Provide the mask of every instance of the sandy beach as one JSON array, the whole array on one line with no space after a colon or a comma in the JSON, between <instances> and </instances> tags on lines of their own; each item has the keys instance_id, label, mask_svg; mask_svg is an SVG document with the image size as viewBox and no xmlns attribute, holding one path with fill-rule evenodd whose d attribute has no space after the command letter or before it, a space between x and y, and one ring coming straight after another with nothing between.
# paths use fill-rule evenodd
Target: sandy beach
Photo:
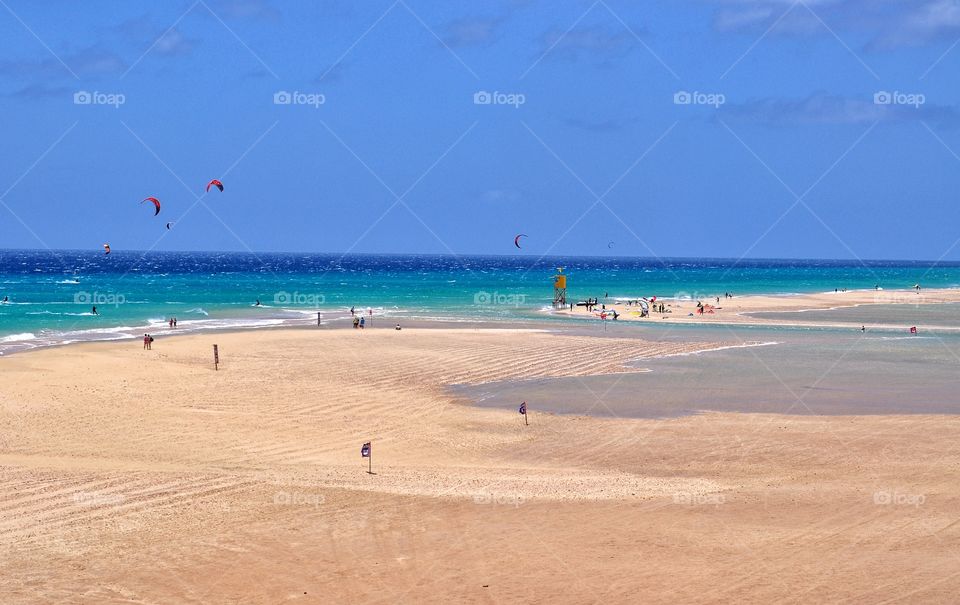
<instances>
[{"instance_id":1,"label":"sandy beach","mask_svg":"<svg viewBox=\"0 0 960 605\"><path fill-rule=\"evenodd\" d=\"M726 298L723 293L683 300L658 298L657 302L665 305L665 312L651 311L649 317L641 317L640 306L613 299L599 299L596 306L589 312L585 306L575 306L571 312L570 308L554 311L559 314L580 317L595 317L599 319L602 313L606 313L606 319L612 320L612 311L618 312L618 321L666 321L720 324L763 324L808 326L845 325L841 322L807 321L801 316L791 319L765 317L754 314L843 309L873 305L894 306L901 305L908 309L918 306L960 302L960 289L939 289L918 290L911 289L887 290L853 290L810 294L772 295L749 295ZM707 312L700 314L696 306L700 301L706 306ZM905 325L910 324L905 315Z\"/></svg>"},{"instance_id":2,"label":"sandy beach","mask_svg":"<svg viewBox=\"0 0 960 605\"><path fill-rule=\"evenodd\" d=\"M516 602L769 602L773 601L950 602L960 587L960 525L957 521L960 419L933 415L837 416L713 413L666 419L595 418L530 412L528 427L516 410L483 409L451 395L447 385L531 378L609 376L636 371L646 357L715 348L723 342L683 343L562 335L533 330L381 329L354 330L274 330L158 338L150 352L136 342L81 344L5 357L0 385L0 592L5 603ZM359 451L365 441L373 442L373 475ZM213 371L211 344L220 346L221 369Z\"/></svg>"}]
</instances>

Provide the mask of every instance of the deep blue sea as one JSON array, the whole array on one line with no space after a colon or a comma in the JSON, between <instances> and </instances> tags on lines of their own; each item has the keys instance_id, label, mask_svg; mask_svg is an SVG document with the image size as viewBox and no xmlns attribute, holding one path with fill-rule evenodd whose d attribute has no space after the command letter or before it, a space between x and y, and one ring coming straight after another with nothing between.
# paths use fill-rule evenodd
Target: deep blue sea
<instances>
[{"instance_id":1,"label":"deep blue sea","mask_svg":"<svg viewBox=\"0 0 960 605\"><path fill-rule=\"evenodd\" d=\"M0 252L0 300L9 297L0 307L0 353L83 340L127 339L166 327L168 318L177 317L179 331L315 324L319 312L326 324L345 321L352 306L366 315L372 310L375 321L431 320L482 321L505 319L551 321L552 277L560 266L568 277L568 300L573 302L590 297L630 298L656 296L663 298L703 298L725 294L784 294L829 291L836 289L908 288L919 282L926 287L960 287L960 263L760 260L609 258L581 258L506 256L361 255L176 252L113 252L10 250Z\"/></svg>"}]
</instances>

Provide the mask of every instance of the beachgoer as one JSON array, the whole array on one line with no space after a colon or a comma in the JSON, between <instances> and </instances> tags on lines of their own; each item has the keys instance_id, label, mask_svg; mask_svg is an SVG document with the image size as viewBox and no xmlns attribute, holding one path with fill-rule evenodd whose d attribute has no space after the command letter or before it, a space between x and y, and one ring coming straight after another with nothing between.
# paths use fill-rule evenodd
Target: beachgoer
<instances>
[{"instance_id":1,"label":"beachgoer","mask_svg":"<svg viewBox=\"0 0 960 605\"><path fill-rule=\"evenodd\" d=\"M359 325L360 329L363 329L365 325L365 318L361 316L359 319Z\"/></svg>"},{"instance_id":2,"label":"beachgoer","mask_svg":"<svg viewBox=\"0 0 960 605\"><path fill-rule=\"evenodd\" d=\"M95 306L96 305L92 306L92 314L94 315L98 315L97 307Z\"/></svg>"},{"instance_id":3,"label":"beachgoer","mask_svg":"<svg viewBox=\"0 0 960 605\"><path fill-rule=\"evenodd\" d=\"M399 323L397 323L395 329L396 330L398 331L401 330L401 327Z\"/></svg>"},{"instance_id":4,"label":"beachgoer","mask_svg":"<svg viewBox=\"0 0 960 605\"><path fill-rule=\"evenodd\" d=\"M174 317L173 320L173 327L175 328L177 327L178 321L176 317Z\"/></svg>"},{"instance_id":5,"label":"beachgoer","mask_svg":"<svg viewBox=\"0 0 960 605\"><path fill-rule=\"evenodd\" d=\"M144 350L150 349L149 348L150 338L149 334L144 334L143 342L143 346Z\"/></svg>"},{"instance_id":6,"label":"beachgoer","mask_svg":"<svg viewBox=\"0 0 960 605\"><path fill-rule=\"evenodd\" d=\"M261 302L258 298L255 303L255 306L261 306Z\"/></svg>"},{"instance_id":7,"label":"beachgoer","mask_svg":"<svg viewBox=\"0 0 960 605\"><path fill-rule=\"evenodd\" d=\"M173 320L171 317L168 321L169 330L173 328Z\"/></svg>"},{"instance_id":8,"label":"beachgoer","mask_svg":"<svg viewBox=\"0 0 960 605\"><path fill-rule=\"evenodd\" d=\"M865 332L865 326L862 325L861 328L861 332Z\"/></svg>"},{"instance_id":9,"label":"beachgoer","mask_svg":"<svg viewBox=\"0 0 960 605\"><path fill-rule=\"evenodd\" d=\"M148 336L148 344L147 346L148 350L152 350L152 344L154 340L154 339L151 334L151 336Z\"/></svg>"},{"instance_id":10,"label":"beachgoer","mask_svg":"<svg viewBox=\"0 0 960 605\"><path fill-rule=\"evenodd\" d=\"M353 306L350 309L350 313L352 316L355 315L355 310Z\"/></svg>"},{"instance_id":11,"label":"beachgoer","mask_svg":"<svg viewBox=\"0 0 960 605\"><path fill-rule=\"evenodd\" d=\"M358 328L359 324L359 318L358 318L355 316L354 315L353 321L353 325L354 329Z\"/></svg>"}]
</instances>

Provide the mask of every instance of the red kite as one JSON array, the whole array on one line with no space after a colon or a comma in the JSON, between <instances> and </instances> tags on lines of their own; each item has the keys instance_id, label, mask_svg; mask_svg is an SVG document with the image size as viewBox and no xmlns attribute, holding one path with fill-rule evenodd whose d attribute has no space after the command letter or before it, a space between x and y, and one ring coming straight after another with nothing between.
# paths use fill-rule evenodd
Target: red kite
<instances>
[{"instance_id":1,"label":"red kite","mask_svg":"<svg viewBox=\"0 0 960 605\"><path fill-rule=\"evenodd\" d=\"M206 192L209 192L211 186L216 186L222 193L224 189L222 182L216 179L212 179L207 185L206 188Z\"/></svg>"},{"instance_id":2,"label":"red kite","mask_svg":"<svg viewBox=\"0 0 960 605\"><path fill-rule=\"evenodd\" d=\"M152 197L148 197L141 201L141 204L145 202L149 201L153 203L155 207L155 216L159 214L161 207L161 202L156 198Z\"/></svg>"}]
</instances>

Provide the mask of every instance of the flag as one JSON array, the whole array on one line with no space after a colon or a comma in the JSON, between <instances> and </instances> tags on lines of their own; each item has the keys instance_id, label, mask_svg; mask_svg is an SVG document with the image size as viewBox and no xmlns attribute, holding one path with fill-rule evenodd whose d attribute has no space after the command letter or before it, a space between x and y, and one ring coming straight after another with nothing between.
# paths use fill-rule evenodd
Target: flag
<instances>
[{"instance_id":1,"label":"flag","mask_svg":"<svg viewBox=\"0 0 960 605\"><path fill-rule=\"evenodd\" d=\"M518 410L520 414L526 415L527 412L526 407L526 403L524 400Z\"/></svg>"},{"instance_id":2,"label":"flag","mask_svg":"<svg viewBox=\"0 0 960 605\"><path fill-rule=\"evenodd\" d=\"M368 442L362 445L361 452L361 456L364 457L370 457L371 453L371 444L372 443Z\"/></svg>"}]
</instances>

